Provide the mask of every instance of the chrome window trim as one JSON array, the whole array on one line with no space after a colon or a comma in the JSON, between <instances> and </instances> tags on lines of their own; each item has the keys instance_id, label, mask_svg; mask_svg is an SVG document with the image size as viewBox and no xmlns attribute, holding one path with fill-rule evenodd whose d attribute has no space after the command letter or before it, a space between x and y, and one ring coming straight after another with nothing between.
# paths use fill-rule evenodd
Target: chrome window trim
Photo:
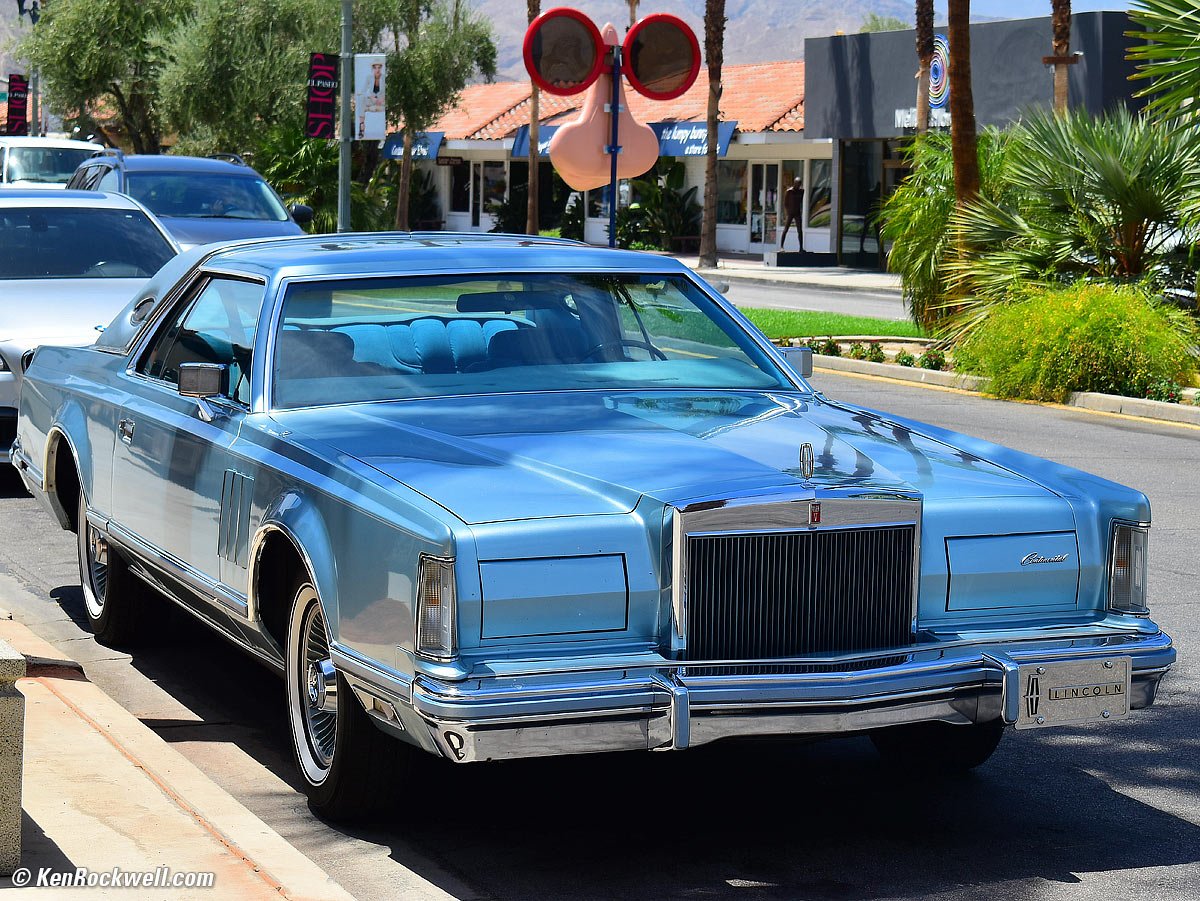
<instances>
[{"instance_id":1,"label":"chrome window trim","mask_svg":"<svg viewBox=\"0 0 1200 901\"><path fill-rule=\"evenodd\" d=\"M233 270L223 270L219 268L196 268L176 285L186 285L181 289L173 289L168 296L171 300L161 303L155 315L148 318L132 344L132 349L126 357L124 375L140 383L168 390L173 395L178 396L178 387L170 382L138 372L138 362L156 338L170 316L181 308L194 302L211 281L218 278L244 282L260 285L265 292L256 327L255 347L259 344L257 330L261 326L263 311L267 305L266 291L268 282L263 277ZM250 392L251 402L244 404L232 398L221 397L209 402L240 412L247 413L254 409L254 373L257 366L252 359Z\"/></svg>"},{"instance_id":2,"label":"chrome window trim","mask_svg":"<svg viewBox=\"0 0 1200 901\"><path fill-rule=\"evenodd\" d=\"M688 607L686 541L692 536L786 533L795 533L911 525L914 530L910 631L915 637L918 627L918 603L920 572L922 501L914 496L857 490L850 492L843 490L803 489L790 495L746 496L732 498L694 501L682 507L668 507L671 517L671 600L672 622L670 651L677 656L686 651ZM808 505L813 502L821 503L822 522L815 525L796 521L797 513L808 518ZM745 519L738 514L743 511L758 523L753 528L737 528ZM689 666L701 665L689 660Z\"/></svg>"},{"instance_id":3,"label":"chrome window trim","mask_svg":"<svg viewBox=\"0 0 1200 901\"><path fill-rule=\"evenodd\" d=\"M262 405L255 410L275 411L273 370L275 338L279 331L284 298L292 285L298 283L317 283L327 281L374 280L436 276L527 275L545 275L547 269L513 268L502 273L476 267L457 267L452 271L424 269L395 272L362 271L333 274L291 275L280 278L275 291L263 359L264 365L271 364L262 374ZM664 269L650 265L644 268L584 267L565 266L554 269L554 274L573 275L613 275L677 277L685 280L726 315L731 323L775 365L783 383L804 394L820 398L819 392L797 375L772 342L760 340L761 333L734 305L688 270ZM344 404L314 404L285 410L325 408ZM762 389L721 388L696 390L740 391L756 390L762 394ZM406 398L411 400L430 400L463 395L441 395L436 397ZM362 401L362 403L391 403L405 398L379 401ZM562 389L569 390L648 390L632 388L628 389ZM499 395L545 393L540 392L503 392ZM787 387L768 390L787 392Z\"/></svg>"}]
</instances>

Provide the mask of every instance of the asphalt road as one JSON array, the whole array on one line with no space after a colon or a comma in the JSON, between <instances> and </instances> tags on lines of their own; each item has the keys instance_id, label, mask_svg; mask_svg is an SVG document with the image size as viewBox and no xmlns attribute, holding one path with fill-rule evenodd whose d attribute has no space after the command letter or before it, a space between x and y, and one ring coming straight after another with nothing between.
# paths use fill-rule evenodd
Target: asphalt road
<instances>
[{"instance_id":1,"label":"asphalt road","mask_svg":"<svg viewBox=\"0 0 1200 901\"><path fill-rule=\"evenodd\" d=\"M183 617L164 620L164 645L129 656L96 645L84 631L73 544L11 481L0 486L0 569L32 591L15 614L85 663L88 675L360 898L432 896L428 883L458 897L476 899L900 899L1179 899L1200 897L1200 725L1199 598L1200 430L1061 409L1007 403L899 384L818 373L817 386L832 395L989 438L1136 486L1150 496L1154 510L1150 580L1155 618L1176 637L1182 661L1165 682L1156 707L1107 726L1009 734L989 764L968 778L924 782L885 770L866 740L853 738L806 745L709 746L679 754L630 754L459 767L433 764L421 775L421 787L401 785L394 815L367 827L344 829L325 824L309 813L292 775L280 680Z\"/></svg>"},{"instance_id":2,"label":"asphalt road","mask_svg":"<svg viewBox=\"0 0 1200 901\"><path fill-rule=\"evenodd\" d=\"M907 319L907 310L899 294L840 291L797 285L771 286L730 279L725 296L737 306L795 310L825 311L887 319Z\"/></svg>"}]
</instances>

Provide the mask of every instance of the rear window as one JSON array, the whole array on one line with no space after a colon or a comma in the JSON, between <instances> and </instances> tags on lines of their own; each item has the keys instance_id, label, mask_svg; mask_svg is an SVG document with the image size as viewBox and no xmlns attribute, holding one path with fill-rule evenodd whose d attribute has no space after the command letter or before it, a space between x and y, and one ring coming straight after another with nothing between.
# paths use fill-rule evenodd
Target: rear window
<instances>
[{"instance_id":1,"label":"rear window","mask_svg":"<svg viewBox=\"0 0 1200 901\"><path fill-rule=\"evenodd\" d=\"M66 185L78 166L94 154L95 148L28 147L17 146L9 149L3 180L12 183L58 184Z\"/></svg>"},{"instance_id":2,"label":"rear window","mask_svg":"<svg viewBox=\"0 0 1200 901\"><path fill-rule=\"evenodd\" d=\"M29 208L0 208L0 279L85 278L147 278L175 255L175 249L140 210L86 209L63 207L33 207Z\"/></svg>"}]
</instances>

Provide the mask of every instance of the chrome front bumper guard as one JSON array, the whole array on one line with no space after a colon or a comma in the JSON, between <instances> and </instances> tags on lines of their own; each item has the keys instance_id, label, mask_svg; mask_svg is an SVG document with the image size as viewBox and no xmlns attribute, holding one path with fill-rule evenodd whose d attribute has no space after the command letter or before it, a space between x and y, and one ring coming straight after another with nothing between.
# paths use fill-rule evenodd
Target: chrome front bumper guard
<instances>
[{"instance_id":1,"label":"chrome front bumper guard","mask_svg":"<svg viewBox=\"0 0 1200 901\"><path fill-rule=\"evenodd\" d=\"M382 686L377 669L369 679L366 666L335 653L357 696L382 727L453 761L463 762L623 750L679 750L726 738L859 732L892 725L933 721L967 724L1001 719L1015 723L1019 701L1017 665L1124 656L1132 658L1131 709L1152 705L1160 681L1176 659L1170 636L1158 632L1079 638L918 645L894 652L854 656L856 662L879 658L878 668L822 673L754 674L751 666L693 662L631 663L553 673L518 672L452 682L422 676ZM821 661L795 661L810 666Z\"/></svg>"}]
</instances>

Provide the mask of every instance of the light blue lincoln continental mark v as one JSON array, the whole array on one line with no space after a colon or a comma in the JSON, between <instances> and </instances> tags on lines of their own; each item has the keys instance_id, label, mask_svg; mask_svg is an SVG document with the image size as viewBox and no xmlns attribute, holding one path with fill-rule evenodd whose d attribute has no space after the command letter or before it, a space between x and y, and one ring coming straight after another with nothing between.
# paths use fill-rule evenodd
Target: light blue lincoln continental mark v
<instances>
[{"instance_id":1,"label":"light blue lincoln continental mark v","mask_svg":"<svg viewBox=\"0 0 1200 901\"><path fill-rule=\"evenodd\" d=\"M1148 616L1145 576L1150 506L1142 494L1091 475L954 433L824 398L805 381L812 357L785 358L722 297L675 260L534 238L416 234L275 239L194 250L169 263L89 348L41 347L25 375L14 464L64 528L76 531L87 614L100 640L121 644L147 631L146 606L164 595L283 672L294 753L314 809L332 817L354 815L378 795L381 768L399 782L424 751L457 762L633 749L679 750L731 737L869 733L884 757L907 766L961 770L984 762L1007 729L1110 721L1151 703L1176 654L1171 641Z\"/></svg>"}]
</instances>

